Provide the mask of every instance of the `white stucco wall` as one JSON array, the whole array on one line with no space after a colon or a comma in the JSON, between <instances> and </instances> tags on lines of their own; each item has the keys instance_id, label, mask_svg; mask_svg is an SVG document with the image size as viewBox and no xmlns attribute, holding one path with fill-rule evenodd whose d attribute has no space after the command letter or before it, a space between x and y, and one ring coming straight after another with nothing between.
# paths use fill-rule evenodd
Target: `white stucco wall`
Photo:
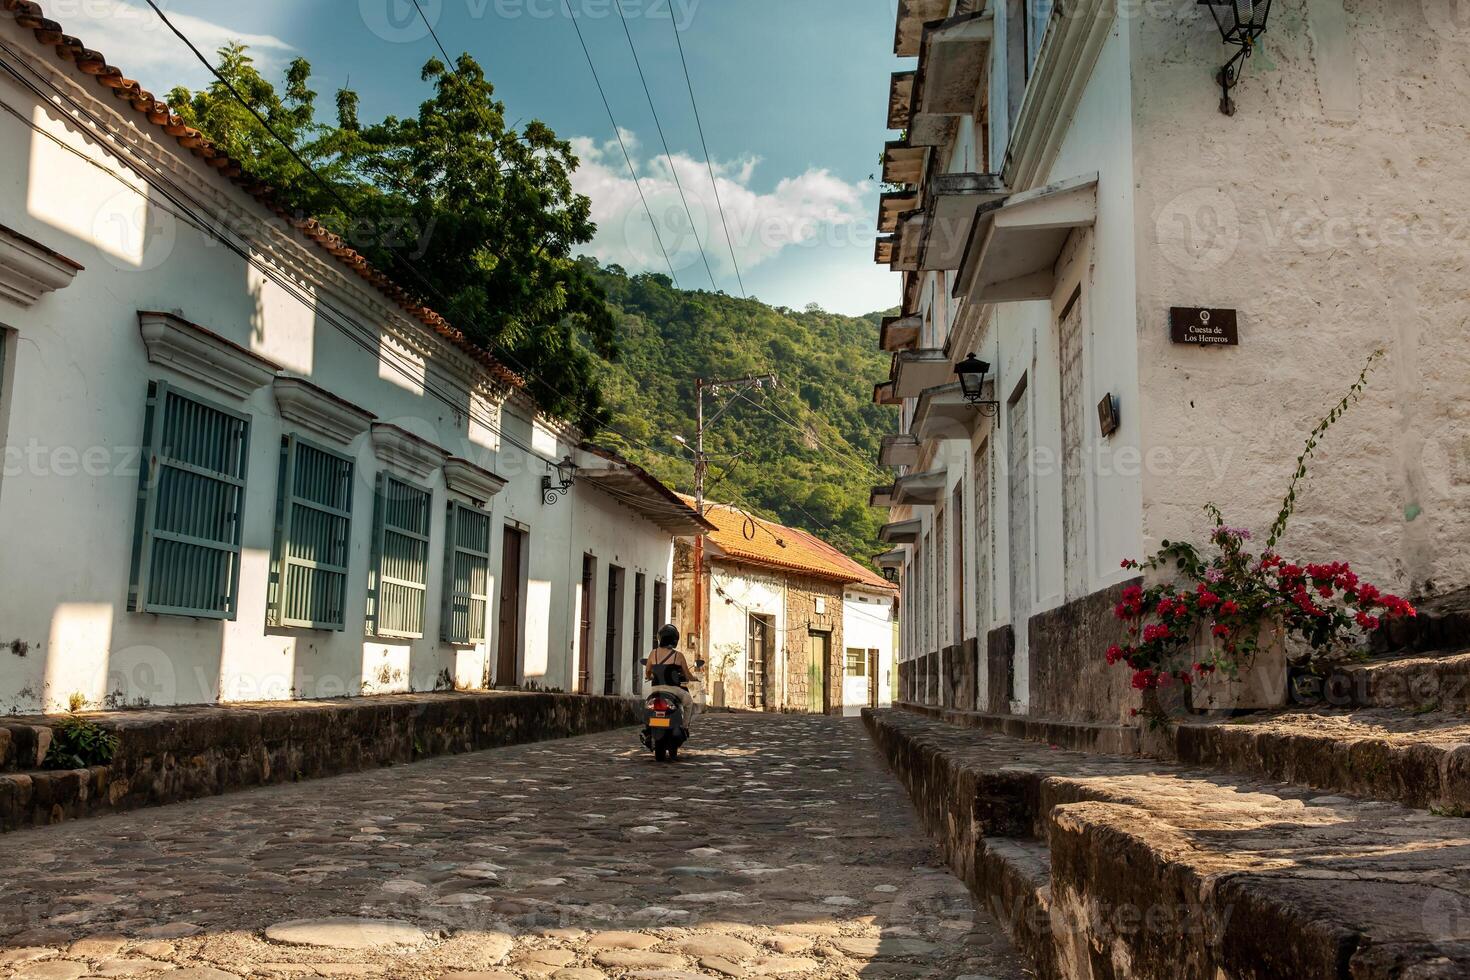
<instances>
[{"instance_id":1,"label":"white stucco wall","mask_svg":"<svg viewBox=\"0 0 1470 980\"><path fill-rule=\"evenodd\" d=\"M878 650L879 654L877 682L879 705L891 704L894 664L894 604L892 594L850 587L845 591L843 603L843 644L846 649ZM843 705L851 707L866 704L868 699L867 678L849 678L844 675Z\"/></svg>"},{"instance_id":2,"label":"white stucco wall","mask_svg":"<svg viewBox=\"0 0 1470 980\"><path fill-rule=\"evenodd\" d=\"M784 696L785 662L784 639L787 628L785 580L781 575L765 573L752 567L724 562L713 562L711 566L711 594L709 600L709 648L711 665L717 669L722 666L727 703L737 707L745 704L745 691L749 669L748 656L749 617L753 615L769 616L774 626L772 641L772 663L769 670L768 701L774 705Z\"/></svg>"},{"instance_id":3,"label":"white stucco wall","mask_svg":"<svg viewBox=\"0 0 1470 980\"><path fill-rule=\"evenodd\" d=\"M1463 216L1470 193L1470 20L1453 17L1454 3L1403 4L1312 0L1279 7L1235 94L1237 115L1222 116L1208 72L1225 55L1207 15L1135 22L1139 257L1138 333L1144 445L1159 464L1147 466L1143 482L1145 543L1204 533L1203 502L1216 501L1230 522L1263 533L1273 519L1306 433L1346 391L1372 349L1388 351L1361 401L1322 440L1282 547L1293 557L1354 560L1365 577L1399 591L1440 591L1470 584L1470 480L1462 418L1470 355L1463 340L1470 317L1466 267L1470 234ZM1169 343L1166 313L1171 305L1237 308L1240 320L1240 347L1202 350Z\"/></svg>"},{"instance_id":4,"label":"white stucco wall","mask_svg":"<svg viewBox=\"0 0 1470 980\"><path fill-rule=\"evenodd\" d=\"M0 115L0 221L85 265L72 283L28 308L0 301L0 327L6 330L6 386L0 397L6 458L0 490L0 711L55 710L77 695L86 703L174 703L344 695L483 684L493 652L503 525L512 523L527 530L521 679L546 687L570 687L575 621L574 590L583 550L628 569L625 602L631 603L633 573L666 582L672 553L669 535L586 485L550 507L541 502L540 477L570 447L551 430L533 424L527 406L477 393L474 422L467 417L476 373L467 358L407 318L319 250L293 238L261 208L185 153L146 138L141 145L217 226L249 229L260 265L306 283L297 295L189 222L68 119L7 79L0 82L0 98L41 131ZM136 317L139 310L173 311L378 416L510 480L492 502L490 641L477 647L453 647L438 641L447 492L441 472L415 481L432 489L433 512L424 639L384 641L364 634L374 477L383 466L365 434L337 447L357 462L344 630L266 629L265 614L281 434L300 429L280 416L269 384L237 399L187 374L149 362ZM227 622L126 612L147 382L158 378L251 416L238 616ZM41 70L94 112L111 119L116 103L94 85L76 83L48 56ZM34 49L35 41L6 19L0 30L16 50ZM631 679L631 614L624 621L621 684ZM599 609L594 643L600 658L605 609Z\"/></svg>"}]
</instances>

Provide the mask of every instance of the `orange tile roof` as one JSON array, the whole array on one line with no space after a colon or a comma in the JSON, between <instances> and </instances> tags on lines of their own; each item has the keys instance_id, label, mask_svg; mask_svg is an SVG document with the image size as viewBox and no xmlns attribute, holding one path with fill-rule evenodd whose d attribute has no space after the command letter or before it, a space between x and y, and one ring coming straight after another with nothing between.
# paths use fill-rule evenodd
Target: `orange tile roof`
<instances>
[{"instance_id":1,"label":"orange tile roof","mask_svg":"<svg viewBox=\"0 0 1470 980\"><path fill-rule=\"evenodd\" d=\"M725 556L734 561L770 567L894 592L897 588L879 575L808 532L762 519L748 518L745 512L731 506L707 501L704 517L716 530L706 536ZM685 502L693 503L693 497L681 494Z\"/></svg>"},{"instance_id":2,"label":"orange tile roof","mask_svg":"<svg viewBox=\"0 0 1470 980\"><path fill-rule=\"evenodd\" d=\"M290 213L278 198L279 189L244 175L242 165L171 111L170 107L106 61L103 53L86 47L80 39L64 33L61 24L46 17L40 5L32 0L0 0L0 8L12 14L18 25L31 30L39 45L51 49L59 60L71 63L80 75L90 77L161 132L153 135L167 135L287 223L294 227L419 322L460 349L487 370L501 384L524 389L524 379L387 276L315 219Z\"/></svg>"}]
</instances>

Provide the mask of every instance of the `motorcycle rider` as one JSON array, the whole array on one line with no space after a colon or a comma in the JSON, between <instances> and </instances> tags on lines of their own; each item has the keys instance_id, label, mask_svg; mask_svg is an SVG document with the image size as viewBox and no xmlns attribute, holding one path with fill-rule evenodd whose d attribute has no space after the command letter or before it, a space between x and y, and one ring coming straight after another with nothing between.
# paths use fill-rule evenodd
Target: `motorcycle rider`
<instances>
[{"instance_id":1,"label":"motorcycle rider","mask_svg":"<svg viewBox=\"0 0 1470 980\"><path fill-rule=\"evenodd\" d=\"M680 637L679 630L672 624L667 624L658 629L657 640L658 646L650 653L646 661L645 676L649 681L655 681L655 668L676 666L681 669L683 678L681 686L686 687L693 678L693 674L687 659L682 651L677 649Z\"/></svg>"}]
</instances>

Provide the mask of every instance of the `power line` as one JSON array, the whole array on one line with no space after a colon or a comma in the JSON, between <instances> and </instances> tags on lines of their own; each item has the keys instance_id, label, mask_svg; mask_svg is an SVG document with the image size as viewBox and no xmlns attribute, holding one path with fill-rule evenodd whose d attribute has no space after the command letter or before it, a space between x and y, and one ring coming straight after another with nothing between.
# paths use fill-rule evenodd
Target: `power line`
<instances>
[{"instance_id":1,"label":"power line","mask_svg":"<svg viewBox=\"0 0 1470 980\"><path fill-rule=\"evenodd\" d=\"M676 287L678 286L678 280L668 253L665 247L623 138L622 131L617 124L604 88L602 84L580 26L569 5L569 0L563 0L563 5L569 19L573 25L596 86L600 95L633 182L650 222L650 226L658 243Z\"/></svg>"},{"instance_id":2,"label":"power line","mask_svg":"<svg viewBox=\"0 0 1470 980\"><path fill-rule=\"evenodd\" d=\"M724 208L721 201L718 186L706 140L687 62L678 25L671 15L670 21L678 48L681 64L689 93L696 123L722 225L742 297L748 299L733 245Z\"/></svg>"},{"instance_id":3,"label":"power line","mask_svg":"<svg viewBox=\"0 0 1470 980\"><path fill-rule=\"evenodd\" d=\"M718 292L718 287L704 247L701 241L667 142L631 32L622 7L622 0L614 0L638 73L658 133L665 152L666 159L689 223L691 232L698 248L713 289Z\"/></svg>"},{"instance_id":4,"label":"power line","mask_svg":"<svg viewBox=\"0 0 1470 980\"><path fill-rule=\"evenodd\" d=\"M755 401L741 393L738 396L754 407L766 413L816 443L817 447L840 459L862 466L869 471L871 475L877 475L878 471L872 469L872 464L856 456L845 453L825 443L813 432L765 403Z\"/></svg>"},{"instance_id":5,"label":"power line","mask_svg":"<svg viewBox=\"0 0 1470 980\"><path fill-rule=\"evenodd\" d=\"M223 76L191 40L178 28L172 22L153 0L146 0L165 25L185 44L194 55L241 105L245 107L275 140L282 145L298 164L318 182L340 205L345 216L352 217L352 212L350 206L337 189L333 186L302 157L291 144L282 137L270 124ZM497 341L486 331L478 331L518 372L530 379L536 380L557 394L563 394L560 390L551 385L546 379L518 362L511 351ZM410 262L390 249L386 252L396 263L412 272L417 279L441 300L447 302L447 297L421 272ZM605 426L609 431L614 432L633 443L640 443L636 439L618 431L609 426ZM512 444L550 462L554 461L535 453L528 447L522 446L512 441ZM579 410L580 418L587 418L590 412L584 408ZM578 36L581 36L580 28L577 27ZM422 8L418 8L421 16L423 16ZM657 229L655 225L654 231L657 238ZM611 119L611 111L609 106L609 116ZM619 141L621 144L621 136L619 131ZM640 186L639 191L641 198L642 194ZM440 51L444 50L440 43ZM652 222L651 211L649 217ZM430 24L431 35L433 30ZM671 275L673 270L670 264ZM438 39L435 34L436 44ZM591 65L589 52L588 58Z\"/></svg>"}]
</instances>

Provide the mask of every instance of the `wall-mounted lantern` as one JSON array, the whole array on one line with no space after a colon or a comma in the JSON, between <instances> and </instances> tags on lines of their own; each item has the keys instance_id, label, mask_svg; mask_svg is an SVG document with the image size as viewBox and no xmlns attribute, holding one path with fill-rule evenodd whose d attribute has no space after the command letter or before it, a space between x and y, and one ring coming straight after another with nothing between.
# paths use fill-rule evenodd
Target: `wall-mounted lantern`
<instances>
[{"instance_id":1,"label":"wall-mounted lantern","mask_svg":"<svg viewBox=\"0 0 1470 980\"><path fill-rule=\"evenodd\" d=\"M1209 7L1225 43L1238 46L1240 50L1217 72L1216 78L1222 89L1220 111L1227 115L1235 115L1235 105L1230 93L1238 82L1240 69L1245 59L1251 56L1259 36L1265 32L1273 0L1197 0L1197 4Z\"/></svg>"},{"instance_id":2,"label":"wall-mounted lantern","mask_svg":"<svg viewBox=\"0 0 1470 980\"><path fill-rule=\"evenodd\" d=\"M899 579L899 573L897 568L892 566L885 566L882 570L883 575L886 580L891 583L897 583Z\"/></svg>"},{"instance_id":3,"label":"wall-mounted lantern","mask_svg":"<svg viewBox=\"0 0 1470 980\"><path fill-rule=\"evenodd\" d=\"M991 368L989 363L980 359L972 352L962 361L955 365L955 373L959 379L962 393L967 401L978 408L982 414L993 417L998 413L998 401L984 399L984 385Z\"/></svg>"},{"instance_id":4,"label":"wall-mounted lantern","mask_svg":"<svg viewBox=\"0 0 1470 980\"><path fill-rule=\"evenodd\" d=\"M576 471L578 467L569 454L560 461L554 464L556 473L555 482L551 475L543 475L541 484L543 492L543 502L548 505L553 504L558 496L566 494L574 483Z\"/></svg>"}]
</instances>

